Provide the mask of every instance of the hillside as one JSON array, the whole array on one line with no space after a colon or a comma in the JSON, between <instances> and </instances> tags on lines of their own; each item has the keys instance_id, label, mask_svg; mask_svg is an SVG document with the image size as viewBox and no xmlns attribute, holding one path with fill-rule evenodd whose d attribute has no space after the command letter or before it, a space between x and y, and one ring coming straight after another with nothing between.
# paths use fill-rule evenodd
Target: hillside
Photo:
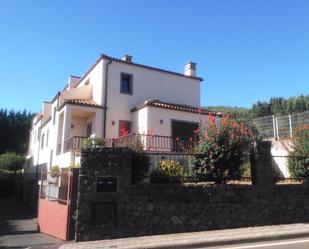
<instances>
[{"instance_id":1,"label":"hillside","mask_svg":"<svg viewBox=\"0 0 309 249\"><path fill-rule=\"evenodd\" d=\"M230 114L234 118L241 120L249 120L253 118L256 118L271 115L276 115L278 116L303 112L305 111L309 111L309 95L299 95L301 96L287 98L281 97L273 97L268 101L263 102L259 101L253 104L251 108L236 107L226 106L207 106L204 108L214 111L219 111L225 114Z\"/></svg>"}]
</instances>

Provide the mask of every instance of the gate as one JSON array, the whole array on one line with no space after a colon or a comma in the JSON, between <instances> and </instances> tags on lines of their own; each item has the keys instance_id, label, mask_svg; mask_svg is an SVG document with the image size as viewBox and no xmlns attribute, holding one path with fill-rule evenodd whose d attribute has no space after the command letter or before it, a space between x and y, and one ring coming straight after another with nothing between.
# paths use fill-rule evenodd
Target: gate
<instances>
[{"instance_id":1,"label":"gate","mask_svg":"<svg viewBox=\"0 0 309 249\"><path fill-rule=\"evenodd\" d=\"M40 194L38 212L38 223L40 232L45 233L63 240L70 240L74 239L75 229L75 220L72 218L76 209L76 200L79 169L62 169L60 173L42 172L40 186Z\"/></svg>"}]
</instances>

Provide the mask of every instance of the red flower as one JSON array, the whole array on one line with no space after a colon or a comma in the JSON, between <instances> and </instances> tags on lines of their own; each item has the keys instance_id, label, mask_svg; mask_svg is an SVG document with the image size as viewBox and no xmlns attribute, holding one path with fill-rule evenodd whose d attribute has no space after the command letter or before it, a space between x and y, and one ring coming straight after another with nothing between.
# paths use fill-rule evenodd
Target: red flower
<instances>
[{"instance_id":1,"label":"red flower","mask_svg":"<svg viewBox=\"0 0 309 249\"><path fill-rule=\"evenodd\" d=\"M179 141L179 137L176 137L176 141L178 142Z\"/></svg>"},{"instance_id":2,"label":"red flower","mask_svg":"<svg viewBox=\"0 0 309 249\"><path fill-rule=\"evenodd\" d=\"M197 129L193 131L194 134L198 134L200 131L200 129Z\"/></svg>"},{"instance_id":3,"label":"red flower","mask_svg":"<svg viewBox=\"0 0 309 249\"><path fill-rule=\"evenodd\" d=\"M209 120L212 125L216 124L215 123L215 117L211 114L209 114L208 117Z\"/></svg>"}]
</instances>

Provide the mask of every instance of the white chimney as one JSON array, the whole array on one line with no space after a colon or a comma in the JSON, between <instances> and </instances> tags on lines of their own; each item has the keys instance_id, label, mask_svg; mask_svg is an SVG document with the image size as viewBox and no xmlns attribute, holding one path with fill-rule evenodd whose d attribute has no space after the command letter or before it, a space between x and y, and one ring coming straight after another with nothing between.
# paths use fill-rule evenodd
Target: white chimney
<instances>
[{"instance_id":1,"label":"white chimney","mask_svg":"<svg viewBox=\"0 0 309 249\"><path fill-rule=\"evenodd\" d=\"M130 63L132 62L132 56L126 54L126 55L123 56L122 61L124 61Z\"/></svg>"},{"instance_id":2,"label":"white chimney","mask_svg":"<svg viewBox=\"0 0 309 249\"><path fill-rule=\"evenodd\" d=\"M189 76L196 77L196 63L190 62L188 62L185 66L184 75Z\"/></svg>"},{"instance_id":3,"label":"white chimney","mask_svg":"<svg viewBox=\"0 0 309 249\"><path fill-rule=\"evenodd\" d=\"M80 77L70 75L69 77L68 84L68 90L74 88L80 80Z\"/></svg>"}]
</instances>

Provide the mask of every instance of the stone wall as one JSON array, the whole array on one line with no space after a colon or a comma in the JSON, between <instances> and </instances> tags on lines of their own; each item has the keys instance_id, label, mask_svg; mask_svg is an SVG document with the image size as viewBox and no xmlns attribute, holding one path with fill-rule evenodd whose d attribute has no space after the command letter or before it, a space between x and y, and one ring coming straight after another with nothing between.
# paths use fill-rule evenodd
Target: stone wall
<instances>
[{"instance_id":1,"label":"stone wall","mask_svg":"<svg viewBox=\"0 0 309 249\"><path fill-rule=\"evenodd\" d=\"M270 144L264 144L252 160L253 185L222 185L186 184L141 184L131 185L131 156L130 151L118 148L112 149L95 149L83 151L79 179L79 187L77 209L76 241L79 241L159 234L196 231L262 225L278 224L309 221L309 185L274 185L271 173L270 148ZM117 177L117 191L97 192L98 179L104 181L105 177L110 177L110 183Z\"/></svg>"}]
</instances>

